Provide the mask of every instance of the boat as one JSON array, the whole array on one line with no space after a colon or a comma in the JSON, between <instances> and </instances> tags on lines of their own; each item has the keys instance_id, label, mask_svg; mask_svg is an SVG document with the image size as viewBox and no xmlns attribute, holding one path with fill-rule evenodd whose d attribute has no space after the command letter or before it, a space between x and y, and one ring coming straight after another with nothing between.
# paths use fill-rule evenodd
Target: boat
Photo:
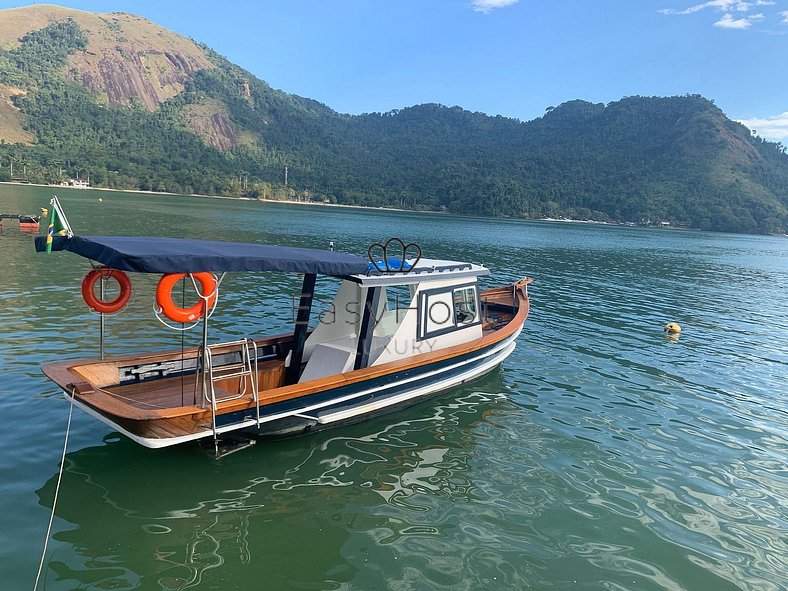
<instances>
[{"instance_id":1,"label":"boat","mask_svg":"<svg viewBox=\"0 0 788 591\"><path fill-rule=\"evenodd\" d=\"M39 226L40 216L36 215L16 214L0 214L0 228L3 228L3 219L14 219L18 220L20 230L25 231L39 231Z\"/></svg>"},{"instance_id":2,"label":"boat","mask_svg":"<svg viewBox=\"0 0 788 591\"><path fill-rule=\"evenodd\" d=\"M26 231L32 231L37 232L39 229L40 220L40 216L34 215L20 215L19 220L19 225L21 230Z\"/></svg>"},{"instance_id":3,"label":"boat","mask_svg":"<svg viewBox=\"0 0 788 591\"><path fill-rule=\"evenodd\" d=\"M43 371L77 407L147 448L160 448L198 440L212 441L218 454L220 440L243 433L253 438L291 436L356 422L410 406L482 376L499 366L513 351L529 311L528 278L500 287L480 291L478 279L491 271L476 263L422 258L420 248L396 238L371 246L366 257L337 251L177 238L72 235L50 237L50 251L69 251L88 259L94 267L83 280L82 293L88 306L101 314L101 351L98 358L58 361L44 365ZM212 343L209 334L210 319L220 302L219 289L226 273L296 273L304 276L292 330L284 334L248 337L232 342ZM156 290L154 314L173 329L201 328L203 341L199 347L104 358L103 319L125 307L131 294L131 273L162 274ZM338 285L333 301L310 325L317 278ZM196 304L187 308L174 303L171 289L182 282L195 293ZM102 287L112 279L119 283L119 296L107 302ZM47 237L36 238L36 251L47 250Z\"/></svg>"}]
</instances>

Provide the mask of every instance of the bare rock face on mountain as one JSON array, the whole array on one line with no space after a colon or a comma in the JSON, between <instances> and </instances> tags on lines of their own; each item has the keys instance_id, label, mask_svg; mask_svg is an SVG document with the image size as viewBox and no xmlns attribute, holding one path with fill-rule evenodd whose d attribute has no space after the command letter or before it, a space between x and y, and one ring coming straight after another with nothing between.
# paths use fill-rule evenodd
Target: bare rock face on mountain
<instances>
[{"instance_id":1,"label":"bare rock face on mountain","mask_svg":"<svg viewBox=\"0 0 788 591\"><path fill-rule=\"evenodd\" d=\"M238 143L238 135L222 103L215 100L204 100L198 103L186 106L181 113L181 119L191 131L202 138L205 143L222 151L228 150Z\"/></svg>"},{"instance_id":2,"label":"bare rock face on mountain","mask_svg":"<svg viewBox=\"0 0 788 591\"><path fill-rule=\"evenodd\" d=\"M32 144L34 136L23 128L23 113L13 105L13 96L25 96L25 90L0 84L0 139L10 143Z\"/></svg>"},{"instance_id":3,"label":"bare rock face on mountain","mask_svg":"<svg viewBox=\"0 0 788 591\"><path fill-rule=\"evenodd\" d=\"M203 65L178 53L135 49L118 45L114 51L105 51L98 55L84 54L75 59L70 74L85 86L100 96L105 95L110 106L129 105L135 98L150 111L155 110L159 104L180 92L186 79Z\"/></svg>"},{"instance_id":4,"label":"bare rock face on mountain","mask_svg":"<svg viewBox=\"0 0 788 591\"><path fill-rule=\"evenodd\" d=\"M68 60L67 77L83 85L96 94L99 100L110 106L126 106L136 102L153 112L160 104L182 91L185 83L195 72L214 67L202 49L193 41L138 16L124 13L98 14L51 6L31 6L4 11L0 24L0 47L9 49L18 45L25 34L45 27L54 22L69 19L74 20L87 34L88 44L85 50L72 54Z\"/></svg>"},{"instance_id":5,"label":"bare rock face on mountain","mask_svg":"<svg viewBox=\"0 0 788 591\"><path fill-rule=\"evenodd\" d=\"M151 112L183 90L186 82L197 72L214 68L205 51L193 41L138 16L124 13L99 14L45 5L3 10L0 20L0 48L11 49L18 46L25 35L44 28L53 23L70 19L77 23L87 36L87 48L69 55L64 77L81 85L93 93L98 102L112 108L138 105ZM223 151L237 145L237 131L221 106L193 107L181 114L185 124L208 145ZM23 113L13 105L11 96L24 94L26 90L0 86L0 138L8 142L34 143L35 137L25 129Z\"/></svg>"}]
</instances>

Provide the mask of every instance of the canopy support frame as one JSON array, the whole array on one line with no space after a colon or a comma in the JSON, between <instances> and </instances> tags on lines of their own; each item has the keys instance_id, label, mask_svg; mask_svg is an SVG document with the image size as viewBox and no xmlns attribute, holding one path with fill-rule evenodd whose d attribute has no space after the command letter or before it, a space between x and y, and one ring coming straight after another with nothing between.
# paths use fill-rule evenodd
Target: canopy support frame
<instances>
[{"instance_id":1,"label":"canopy support frame","mask_svg":"<svg viewBox=\"0 0 788 591\"><path fill-rule=\"evenodd\" d=\"M290 364L287 370L287 376L286 383L295 383L299 379L303 359L304 347L306 340L314 295L317 274L305 274L300 295L299 305L297 310L291 356Z\"/></svg>"},{"instance_id":2,"label":"canopy support frame","mask_svg":"<svg viewBox=\"0 0 788 591\"><path fill-rule=\"evenodd\" d=\"M376 317L381 295L381 288L377 287L369 287L367 291L357 344L356 356L354 364L354 370L362 369L368 366L371 351L373 334L375 326L373 321Z\"/></svg>"}]
</instances>

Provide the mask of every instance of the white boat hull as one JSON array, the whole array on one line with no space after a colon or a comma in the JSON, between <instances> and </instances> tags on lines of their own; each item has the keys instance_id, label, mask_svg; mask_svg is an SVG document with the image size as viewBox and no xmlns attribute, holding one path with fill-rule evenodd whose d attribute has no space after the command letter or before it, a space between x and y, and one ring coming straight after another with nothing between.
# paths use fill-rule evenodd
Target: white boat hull
<instances>
[{"instance_id":1,"label":"white boat hull","mask_svg":"<svg viewBox=\"0 0 788 591\"><path fill-rule=\"evenodd\" d=\"M408 378L373 387L364 388L364 382L358 384L358 389L350 394L312 404L305 400L302 406L283 412L261 415L259 423L256 418L241 420L217 427L216 431L218 435L241 430L249 430L251 434L272 435L292 435L352 423L418 403L448 389L459 386L487 374L503 362L516 347L516 339L523 328L520 328L504 340L468 359L424 372ZM65 396L82 410L120 432L139 444L149 448L163 448L213 436L212 429L204 429L185 436L177 436L166 438L154 438L144 437L130 432L104 415L70 396ZM371 397L368 402L360 402Z\"/></svg>"}]
</instances>

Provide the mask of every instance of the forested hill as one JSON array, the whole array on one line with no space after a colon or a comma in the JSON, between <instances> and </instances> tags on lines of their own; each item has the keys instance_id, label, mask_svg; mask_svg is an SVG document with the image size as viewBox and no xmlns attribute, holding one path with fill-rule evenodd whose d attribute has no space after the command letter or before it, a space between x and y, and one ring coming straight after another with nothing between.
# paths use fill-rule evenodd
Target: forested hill
<instances>
[{"instance_id":1,"label":"forested hill","mask_svg":"<svg viewBox=\"0 0 788 591\"><path fill-rule=\"evenodd\" d=\"M46 6L0 11L0 180L9 180L13 160L15 177L35 182L56 182L79 175L100 186L194 193L328 200L346 204L387 205L470 214L534 218L557 217L677 225L722 231L776 233L788 232L788 155L782 145L761 140L701 96L630 97L605 105L578 100L547 108L545 115L528 123L429 103L383 114L342 115L319 103L279 91L201 45L136 16L122 13L97 14Z\"/></svg>"}]
</instances>

